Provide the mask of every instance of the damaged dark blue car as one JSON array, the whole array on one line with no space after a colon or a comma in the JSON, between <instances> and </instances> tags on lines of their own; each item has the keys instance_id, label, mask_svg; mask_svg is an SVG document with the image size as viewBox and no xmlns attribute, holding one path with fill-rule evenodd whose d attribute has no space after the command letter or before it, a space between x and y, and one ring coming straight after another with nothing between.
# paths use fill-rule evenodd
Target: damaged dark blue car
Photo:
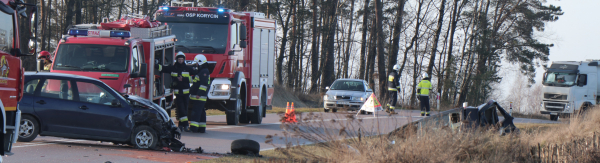
<instances>
[{"instance_id":1,"label":"damaged dark blue car","mask_svg":"<svg viewBox=\"0 0 600 163\"><path fill-rule=\"evenodd\" d=\"M69 74L26 72L25 77L24 94L22 99L19 103L19 108L22 112L20 128L18 141L26 142L33 141L38 135L112 142L116 144L129 144L136 148L147 149L162 149L166 147L175 151L182 151L185 145L178 140L182 137L175 124L170 118L165 110L151 101L137 96L122 95L97 79Z\"/></svg>"}]
</instances>

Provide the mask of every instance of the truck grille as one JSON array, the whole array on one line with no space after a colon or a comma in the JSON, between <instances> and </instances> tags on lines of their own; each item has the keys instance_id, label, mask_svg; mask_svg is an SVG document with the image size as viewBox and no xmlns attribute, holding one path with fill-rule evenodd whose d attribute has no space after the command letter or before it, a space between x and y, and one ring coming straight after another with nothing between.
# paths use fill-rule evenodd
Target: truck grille
<instances>
[{"instance_id":1,"label":"truck grille","mask_svg":"<svg viewBox=\"0 0 600 163\"><path fill-rule=\"evenodd\" d=\"M545 93L544 96L545 99L558 100L567 100L567 95L557 94Z\"/></svg>"},{"instance_id":2,"label":"truck grille","mask_svg":"<svg viewBox=\"0 0 600 163\"><path fill-rule=\"evenodd\" d=\"M566 104L558 103L545 103L545 109L549 111L563 111L565 108Z\"/></svg>"}]
</instances>

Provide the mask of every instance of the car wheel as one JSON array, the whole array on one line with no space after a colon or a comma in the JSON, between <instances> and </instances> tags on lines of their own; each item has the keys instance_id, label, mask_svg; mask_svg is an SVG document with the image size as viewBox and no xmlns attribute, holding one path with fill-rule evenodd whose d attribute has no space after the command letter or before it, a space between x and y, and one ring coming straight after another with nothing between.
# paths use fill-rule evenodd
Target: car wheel
<instances>
[{"instance_id":1,"label":"car wheel","mask_svg":"<svg viewBox=\"0 0 600 163\"><path fill-rule=\"evenodd\" d=\"M559 117L558 115L550 115L550 120L553 121L557 121Z\"/></svg>"},{"instance_id":2,"label":"car wheel","mask_svg":"<svg viewBox=\"0 0 600 163\"><path fill-rule=\"evenodd\" d=\"M37 120L31 116L29 115L23 115L21 118L20 122L19 131L18 141L23 142L29 142L34 140L37 136L39 132L39 124Z\"/></svg>"},{"instance_id":3,"label":"car wheel","mask_svg":"<svg viewBox=\"0 0 600 163\"><path fill-rule=\"evenodd\" d=\"M330 110L331 109L324 108L324 112L329 112Z\"/></svg>"},{"instance_id":4,"label":"car wheel","mask_svg":"<svg viewBox=\"0 0 600 163\"><path fill-rule=\"evenodd\" d=\"M251 123L254 124L260 124L262 123L262 119L263 111L266 107L266 94L264 91L261 96L260 104L259 107L256 107L253 114L252 115Z\"/></svg>"},{"instance_id":5,"label":"car wheel","mask_svg":"<svg viewBox=\"0 0 600 163\"><path fill-rule=\"evenodd\" d=\"M332 112L337 112L337 109L332 109Z\"/></svg>"},{"instance_id":6,"label":"car wheel","mask_svg":"<svg viewBox=\"0 0 600 163\"><path fill-rule=\"evenodd\" d=\"M239 154L246 155L250 153L250 152L255 155L258 155L260 150L260 144L257 142L253 140L247 139L237 139L239 140L234 140L231 144L231 150L233 154Z\"/></svg>"},{"instance_id":7,"label":"car wheel","mask_svg":"<svg viewBox=\"0 0 600 163\"><path fill-rule=\"evenodd\" d=\"M135 148L144 149L155 149L157 145L158 141L158 139L156 131L150 127L148 126L143 125L136 127L134 131L131 139L131 143Z\"/></svg>"}]
</instances>

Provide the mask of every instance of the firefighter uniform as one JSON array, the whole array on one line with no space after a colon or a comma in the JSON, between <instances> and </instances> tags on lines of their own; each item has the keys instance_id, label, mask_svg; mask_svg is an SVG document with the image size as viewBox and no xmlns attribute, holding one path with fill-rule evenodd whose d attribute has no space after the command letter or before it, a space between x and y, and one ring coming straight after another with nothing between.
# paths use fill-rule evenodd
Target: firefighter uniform
<instances>
[{"instance_id":1,"label":"firefighter uniform","mask_svg":"<svg viewBox=\"0 0 600 163\"><path fill-rule=\"evenodd\" d=\"M172 66L162 66L157 64L156 67L160 73L170 73L172 79L172 83L171 87L176 97L176 101L177 108L176 110L177 118L179 121L178 127L183 131L189 131L188 120L188 115L187 117L188 109L190 88L190 84L192 80L191 74L195 74L193 68L188 66L184 63L177 63L177 59ZM183 57L185 60L185 55L181 52L179 52L175 59ZM179 79L181 76L181 82Z\"/></svg>"},{"instance_id":2,"label":"firefighter uniform","mask_svg":"<svg viewBox=\"0 0 600 163\"><path fill-rule=\"evenodd\" d=\"M190 99L192 102L192 111L190 117L190 131L195 132L205 133L206 125L206 111L205 106L207 99L207 95L209 90L210 82L210 73L207 64L203 64L206 62L206 58L201 54L196 56L195 60L198 64L198 74L194 75L192 88L191 86L190 91Z\"/></svg>"},{"instance_id":3,"label":"firefighter uniform","mask_svg":"<svg viewBox=\"0 0 600 163\"><path fill-rule=\"evenodd\" d=\"M52 65L52 61L50 59L50 53L46 51L41 51L38 57L38 59L41 59L43 63L43 70L45 71L49 71Z\"/></svg>"},{"instance_id":4,"label":"firefighter uniform","mask_svg":"<svg viewBox=\"0 0 600 163\"><path fill-rule=\"evenodd\" d=\"M418 84L417 90L417 94L419 98L420 102L421 116L429 116L430 114L429 95L429 93L432 88L432 86L429 80L430 80L427 74L426 74L422 81Z\"/></svg>"},{"instance_id":5,"label":"firefighter uniform","mask_svg":"<svg viewBox=\"0 0 600 163\"><path fill-rule=\"evenodd\" d=\"M399 80L398 82L399 75L398 71L399 67L400 66L396 65L393 67L393 71L389 73L388 77L388 81L387 86L388 84L388 90L390 99L387 105L388 107L388 112L390 112L394 111L397 101L398 97L398 93L400 89Z\"/></svg>"}]
</instances>

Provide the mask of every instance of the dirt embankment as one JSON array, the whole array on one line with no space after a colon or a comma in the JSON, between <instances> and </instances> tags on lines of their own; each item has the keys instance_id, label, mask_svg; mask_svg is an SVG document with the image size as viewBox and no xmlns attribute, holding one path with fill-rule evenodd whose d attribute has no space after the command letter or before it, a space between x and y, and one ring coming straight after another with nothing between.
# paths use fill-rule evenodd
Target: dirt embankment
<instances>
[{"instance_id":1,"label":"dirt embankment","mask_svg":"<svg viewBox=\"0 0 600 163\"><path fill-rule=\"evenodd\" d=\"M281 107L285 108L288 101L289 103L293 102L294 103L294 107L299 108L307 108L322 107L322 100L320 95L318 94L309 94L299 93L284 87L277 84L275 84L275 90L273 99L272 104L275 107Z\"/></svg>"}]
</instances>

